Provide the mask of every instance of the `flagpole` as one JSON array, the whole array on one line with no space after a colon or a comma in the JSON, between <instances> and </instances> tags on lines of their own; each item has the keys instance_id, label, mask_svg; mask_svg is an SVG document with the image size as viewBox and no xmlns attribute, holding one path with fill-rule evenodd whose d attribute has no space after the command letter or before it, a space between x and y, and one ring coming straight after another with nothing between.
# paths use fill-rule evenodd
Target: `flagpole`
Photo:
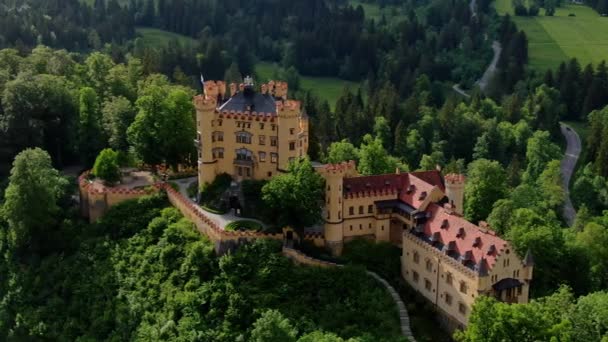
<instances>
[{"instance_id":1,"label":"flagpole","mask_svg":"<svg viewBox=\"0 0 608 342\"><path fill-rule=\"evenodd\" d=\"M204 97L206 96L205 89L204 77L203 76L201 72L200 77L201 85L202 89L202 93Z\"/></svg>"}]
</instances>

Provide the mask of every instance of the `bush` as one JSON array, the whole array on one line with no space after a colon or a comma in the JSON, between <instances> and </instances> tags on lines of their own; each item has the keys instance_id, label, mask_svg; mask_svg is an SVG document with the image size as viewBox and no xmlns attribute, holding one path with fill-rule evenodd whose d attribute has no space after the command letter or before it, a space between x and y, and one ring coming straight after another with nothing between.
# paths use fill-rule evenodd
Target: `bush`
<instances>
[{"instance_id":1,"label":"bush","mask_svg":"<svg viewBox=\"0 0 608 342\"><path fill-rule=\"evenodd\" d=\"M194 182L190 184L187 189L187 193L190 198L196 197L198 190L199 187L198 182Z\"/></svg>"},{"instance_id":2,"label":"bush","mask_svg":"<svg viewBox=\"0 0 608 342\"><path fill-rule=\"evenodd\" d=\"M514 12L516 16L526 16L528 15L528 11L526 7L522 5L518 5L514 7Z\"/></svg>"},{"instance_id":3,"label":"bush","mask_svg":"<svg viewBox=\"0 0 608 342\"><path fill-rule=\"evenodd\" d=\"M200 204L205 207L212 209L216 211L226 211L228 205L221 198L224 193L229 187L232 181L232 177L228 174L224 173L217 176L212 183L203 184L200 190Z\"/></svg>"},{"instance_id":4,"label":"bush","mask_svg":"<svg viewBox=\"0 0 608 342\"><path fill-rule=\"evenodd\" d=\"M108 148L101 151L97 157L94 164L93 170L93 174L97 177L109 183L114 183L120 180L120 176L119 157L118 153L111 149Z\"/></svg>"},{"instance_id":5,"label":"bush","mask_svg":"<svg viewBox=\"0 0 608 342\"><path fill-rule=\"evenodd\" d=\"M260 200L262 196L261 191L262 187L267 183L267 181L245 180L241 184L242 191L244 198L244 206L242 209L242 216L248 217L255 218L265 222L272 222L268 218L267 209L265 205Z\"/></svg>"},{"instance_id":6,"label":"bush","mask_svg":"<svg viewBox=\"0 0 608 342\"><path fill-rule=\"evenodd\" d=\"M528 16L538 16L540 8L536 5L532 5L529 9L528 12Z\"/></svg>"}]
</instances>

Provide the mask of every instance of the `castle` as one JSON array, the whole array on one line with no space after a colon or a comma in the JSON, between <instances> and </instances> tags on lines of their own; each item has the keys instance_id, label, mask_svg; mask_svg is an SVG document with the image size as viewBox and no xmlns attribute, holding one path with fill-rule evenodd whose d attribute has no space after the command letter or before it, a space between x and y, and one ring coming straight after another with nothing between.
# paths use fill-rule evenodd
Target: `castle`
<instances>
[{"instance_id":1,"label":"castle","mask_svg":"<svg viewBox=\"0 0 608 342\"><path fill-rule=\"evenodd\" d=\"M326 180L324 217L326 246L335 254L340 254L344 243L355 238L364 238L392 243L402 248L401 269L403 278L434 305L450 328L460 328L466 325L475 297L482 295L493 296L502 301L513 303L527 303L533 271L533 261L530 252L523 258L518 257L510 243L497 236L484 221L476 226L462 217L465 179L464 175L448 174L444 178L438 170L430 171L367 176L358 175L354 162L326 165L316 168Z\"/></svg>"},{"instance_id":2,"label":"castle","mask_svg":"<svg viewBox=\"0 0 608 342\"><path fill-rule=\"evenodd\" d=\"M261 180L286 171L290 161L296 158L305 156L308 148L308 118L302 113L300 101L287 100L287 83L271 81L267 84L261 84L259 92L255 90L252 79L248 77L241 85L230 84L228 95L225 82L219 81L208 81L204 83L204 94L195 97L197 133L195 144L198 148L199 184L211 183L219 173L228 173L238 180L250 179Z\"/></svg>"},{"instance_id":3,"label":"castle","mask_svg":"<svg viewBox=\"0 0 608 342\"><path fill-rule=\"evenodd\" d=\"M434 305L451 328L463 327L467 323L473 302L477 296L488 295L509 303L526 303L533 271L532 257L528 253L523 259L517 256L510 243L499 237L482 221L478 227L462 217L463 212L465 179L463 175L450 174L443 177L439 171L412 172L360 177L353 162L332 165L320 165L315 168L326 181L323 215L324 223L324 245L336 255L340 255L345 242L357 238L389 242L402 248L401 267L403 278ZM299 101L287 100L287 83L271 82L261 85L259 93L254 89L252 81L248 78L243 85L230 84L230 97L227 96L225 83L210 81L204 83L204 94L195 97L194 101L197 113L197 135L196 142L199 152L199 184L211 183L219 173L228 173L238 180L249 179L267 179L281 172L285 172L290 161L306 155L308 144L308 120L302 112Z\"/></svg>"}]
</instances>

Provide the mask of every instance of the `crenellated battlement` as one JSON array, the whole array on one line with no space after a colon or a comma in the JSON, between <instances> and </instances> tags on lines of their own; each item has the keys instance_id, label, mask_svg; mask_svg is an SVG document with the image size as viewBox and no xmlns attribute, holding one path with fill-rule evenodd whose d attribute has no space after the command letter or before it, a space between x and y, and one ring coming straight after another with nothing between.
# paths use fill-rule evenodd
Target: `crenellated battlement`
<instances>
[{"instance_id":1,"label":"crenellated battlement","mask_svg":"<svg viewBox=\"0 0 608 342\"><path fill-rule=\"evenodd\" d=\"M198 95L194 97L193 103L197 111L208 111L206 112L213 111L217 106L217 98L210 97L208 96L206 97L202 95Z\"/></svg>"},{"instance_id":2,"label":"crenellated battlement","mask_svg":"<svg viewBox=\"0 0 608 342\"><path fill-rule=\"evenodd\" d=\"M358 174L356 169L356 165L355 161L351 160L351 161L334 164L328 164L321 167L316 170L323 175L343 176L341 177L348 176L353 176Z\"/></svg>"},{"instance_id":3,"label":"crenellated battlement","mask_svg":"<svg viewBox=\"0 0 608 342\"><path fill-rule=\"evenodd\" d=\"M361 198L378 197L395 196L398 194L398 190L394 188L393 188L388 189L372 190L352 193L348 193L344 194L344 198L347 199L356 199Z\"/></svg>"},{"instance_id":4,"label":"crenellated battlement","mask_svg":"<svg viewBox=\"0 0 608 342\"><path fill-rule=\"evenodd\" d=\"M460 185L460 184L464 185L466 181L466 177L462 174L458 174L453 173L446 175L444 178L444 179L447 185L448 184Z\"/></svg>"},{"instance_id":5,"label":"crenellated battlement","mask_svg":"<svg viewBox=\"0 0 608 342\"><path fill-rule=\"evenodd\" d=\"M276 115L272 113L268 113L243 111L222 111L216 110L215 113L219 118L232 119L242 120L257 121L264 121L275 122Z\"/></svg>"}]
</instances>

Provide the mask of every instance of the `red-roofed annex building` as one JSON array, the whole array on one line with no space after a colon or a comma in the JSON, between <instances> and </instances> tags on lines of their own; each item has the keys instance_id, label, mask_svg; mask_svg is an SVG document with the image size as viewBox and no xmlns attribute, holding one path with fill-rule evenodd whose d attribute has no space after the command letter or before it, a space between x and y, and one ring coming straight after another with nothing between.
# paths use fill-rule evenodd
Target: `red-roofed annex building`
<instances>
[{"instance_id":1,"label":"red-roofed annex building","mask_svg":"<svg viewBox=\"0 0 608 342\"><path fill-rule=\"evenodd\" d=\"M450 174L443 177L439 171L433 171L364 176L358 175L354 161L340 164L318 166L317 170L326 180L326 191L324 216L326 245L336 254L341 254L344 242L357 238L367 238L377 241L387 241L402 247L402 275L409 284L435 305L449 327L454 328L466 325L475 297L488 294L508 303L526 303L533 271L533 262L530 253L523 260L515 252L510 243L497 236L483 221L477 226L462 217L465 178L461 175Z\"/></svg>"}]
</instances>

